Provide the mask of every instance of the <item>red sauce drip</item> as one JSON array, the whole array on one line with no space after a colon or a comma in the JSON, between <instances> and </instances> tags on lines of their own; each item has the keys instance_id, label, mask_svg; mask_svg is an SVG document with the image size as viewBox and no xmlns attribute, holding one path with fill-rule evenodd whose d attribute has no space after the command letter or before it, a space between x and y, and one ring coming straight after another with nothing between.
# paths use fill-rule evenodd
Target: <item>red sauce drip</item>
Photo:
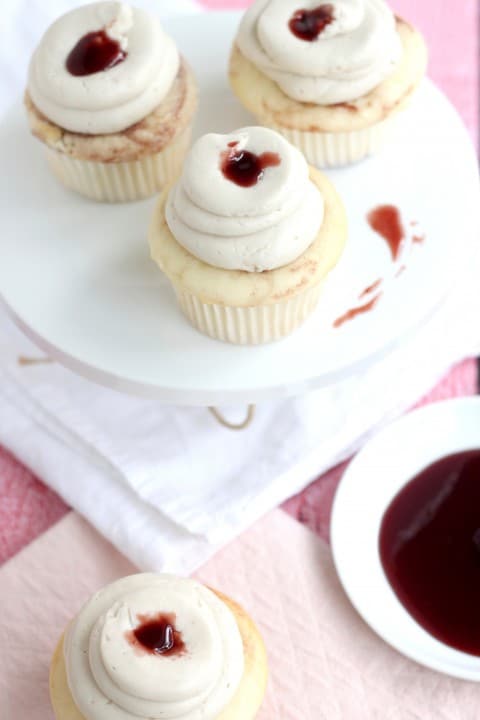
<instances>
[{"instance_id":1,"label":"red sauce drip","mask_svg":"<svg viewBox=\"0 0 480 720\"><path fill-rule=\"evenodd\" d=\"M243 150L231 151L222 152L221 159L221 170L226 178L240 186L245 187L251 187L255 185L263 178L265 169L277 166L281 164L281 159L279 155L275 153L267 152L257 155L248 151ZM235 145L229 144L229 147L235 147L238 143Z\"/></svg>"},{"instance_id":2,"label":"red sauce drip","mask_svg":"<svg viewBox=\"0 0 480 720\"><path fill-rule=\"evenodd\" d=\"M380 531L379 544L381 559L385 573L399 600L421 626L440 641L461 651L480 657L480 450L474 450L445 457L422 471L407 484L394 499L384 515Z\"/></svg>"},{"instance_id":3,"label":"red sauce drip","mask_svg":"<svg viewBox=\"0 0 480 720\"><path fill-rule=\"evenodd\" d=\"M138 618L141 624L131 631L127 633L127 639L132 645L142 651L153 655L172 656L183 654L187 650L181 634L176 628L175 623L176 617L174 613L160 613L154 616L139 615Z\"/></svg>"},{"instance_id":4,"label":"red sauce drip","mask_svg":"<svg viewBox=\"0 0 480 720\"><path fill-rule=\"evenodd\" d=\"M72 76L85 76L110 69L121 62L126 58L127 53L121 49L120 44L115 40L111 38L103 31L92 32L87 34L82 37L68 55L66 62L67 69Z\"/></svg>"},{"instance_id":5,"label":"red sauce drip","mask_svg":"<svg viewBox=\"0 0 480 720\"><path fill-rule=\"evenodd\" d=\"M390 249L394 261L398 258L401 248L405 238L405 233L399 210L395 206L389 205L384 205L374 209L368 214L367 219L372 229L385 239Z\"/></svg>"},{"instance_id":6,"label":"red sauce drip","mask_svg":"<svg viewBox=\"0 0 480 720\"><path fill-rule=\"evenodd\" d=\"M316 40L326 27L334 21L334 9L332 4L323 4L312 10L301 9L295 12L289 22L289 27L292 33L297 37L302 40L311 42Z\"/></svg>"},{"instance_id":7,"label":"red sauce drip","mask_svg":"<svg viewBox=\"0 0 480 720\"><path fill-rule=\"evenodd\" d=\"M363 291L359 296L360 300L369 295L377 289L379 288L382 283L383 282L381 278L380 278L366 288Z\"/></svg>"},{"instance_id":8,"label":"red sauce drip","mask_svg":"<svg viewBox=\"0 0 480 720\"><path fill-rule=\"evenodd\" d=\"M353 308L349 310L337 319L334 323L334 327L337 328L341 326L348 321L352 320L358 316L366 313L373 309L378 302L382 294L379 294L370 301L364 305Z\"/></svg>"},{"instance_id":9,"label":"red sauce drip","mask_svg":"<svg viewBox=\"0 0 480 720\"><path fill-rule=\"evenodd\" d=\"M416 244L423 244L423 243L425 240L425 235L414 235L412 238L412 242Z\"/></svg>"},{"instance_id":10,"label":"red sauce drip","mask_svg":"<svg viewBox=\"0 0 480 720\"><path fill-rule=\"evenodd\" d=\"M233 141L228 143L228 147L233 148L238 146L239 142L240 141Z\"/></svg>"}]
</instances>

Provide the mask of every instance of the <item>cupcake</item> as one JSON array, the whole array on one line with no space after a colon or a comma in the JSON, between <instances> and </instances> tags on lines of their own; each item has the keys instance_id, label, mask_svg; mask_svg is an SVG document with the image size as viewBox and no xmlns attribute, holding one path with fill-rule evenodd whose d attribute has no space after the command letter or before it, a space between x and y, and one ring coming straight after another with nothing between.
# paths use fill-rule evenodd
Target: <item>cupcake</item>
<instances>
[{"instance_id":1,"label":"cupcake","mask_svg":"<svg viewBox=\"0 0 480 720\"><path fill-rule=\"evenodd\" d=\"M187 157L181 177L171 189L166 189L159 199L150 228L149 237L152 257L172 283L182 310L194 327L213 338L237 344L258 344L276 340L294 331L316 307L324 280L340 258L346 239L346 218L342 202L330 182L317 169L309 168L301 153L277 133L267 128L247 127L227 135L209 134L197 140Z\"/></svg>"},{"instance_id":2,"label":"cupcake","mask_svg":"<svg viewBox=\"0 0 480 720\"><path fill-rule=\"evenodd\" d=\"M267 675L266 652L259 632L250 618L235 602L193 580L147 573L126 577L111 584L93 596L69 625L54 654L50 675L50 694L56 720L254 720L264 697Z\"/></svg>"},{"instance_id":3,"label":"cupcake","mask_svg":"<svg viewBox=\"0 0 480 720\"><path fill-rule=\"evenodd\" d=\"M406 107L426 72L427 50L422 37L418 31L402 19L396 18L383 0L338 0L318 5L318 0L303 2L296 0L256 0L244 15L231 54L229 74L232 89L246 108L263 124L280 132L303 152L310 163L319 167L340 166L355 162L376 152L382 145L389 128L401 110Z\"/></svg>"},{"instance_id":4,"label":"cupcake","mask_svg":"<svg viewBox=\"0 0 480 720\"><path fill-rule=\"evenodd\" d=\"M95 200L113 202L138 200L154 194L177 177L190 142L191 126L197 103L196 85L192 72L178 51L172 39L165 34L156 18L120 2L100 2L80 7L60 17L45 33L30 62L25 104L31 132L46 146L50 166L54 173L67 187Z\"/></svg>"}]
</instances>

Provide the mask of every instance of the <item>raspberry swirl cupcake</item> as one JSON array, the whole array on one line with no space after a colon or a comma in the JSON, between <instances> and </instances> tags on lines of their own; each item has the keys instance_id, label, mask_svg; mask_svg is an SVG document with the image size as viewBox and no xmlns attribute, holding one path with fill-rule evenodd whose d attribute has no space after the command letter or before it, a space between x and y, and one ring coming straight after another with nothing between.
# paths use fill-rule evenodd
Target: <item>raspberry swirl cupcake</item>
<instances>
[{"instance_id":1,"label":"raspberry swirl cupcake","mask_svg":"<svg viewBox=\"0 0 480 720\"><path fill-rule=\"evenodd\" d=\"M425 73L427 61L426 46L419 32L402 19L396 18L383 0L335 0L321 5L318 0L256 0L246 12L241 23L231 55L229 76L232 88L241 101L261 123L277 130L303 151L309 162L320 167L347 165L376 152L383 143L387 130L398 113L406 106Z\"/></svg>"},{"instance_id":2,"label":"raspberry swirl cupcake","mask_svg":"<svg viewBox=\"0 0 480 720\"><path fill-rule=\"evenodd\" d=\"M153 195L178 175L190 141L190 129L196 106L196 84L191 71L179 54L173 40L166 35L156 18L120 2L101 2L80 7L62 16L47 30L31 59L25 102L31 131L47 148L50 166L57 177L68 187L94 200L116 202L136 200Z\"/></svg>"},{"instance_id":3,"label":"raspberry swirl cupcake","mask_svg":"<svg viewBox=\"0 0 480 720\"><path fill-rule=\"evenodd\" d=\"M149 234L152 257L171 281L182 309L193 326L210 337L238 344L258 344L276 340L294 331L316 307L324 280L340 258L346 238L346 219L342 202L329 181L318 171L309 167L301 153L277 133L267 128L248 127L226 135L210 134L198 139L187 156L182 175L176 185L161 196L155 210Z\"/></svg>"},{"instance_id":4,"label":"raspberry swirl cupcake","mask_svg":"<svg viewBox=\"0 0 480 720\"><path fill-rule=\"evenodd\" d=\"M267 675L266 653L261 637L253 622L235 602L193 580L166 575L140 574L118 580L94 595L70 624L53 657L50 676L50 693L56 720L254 720L264 697Z\"/></svg>"}]
</instances>

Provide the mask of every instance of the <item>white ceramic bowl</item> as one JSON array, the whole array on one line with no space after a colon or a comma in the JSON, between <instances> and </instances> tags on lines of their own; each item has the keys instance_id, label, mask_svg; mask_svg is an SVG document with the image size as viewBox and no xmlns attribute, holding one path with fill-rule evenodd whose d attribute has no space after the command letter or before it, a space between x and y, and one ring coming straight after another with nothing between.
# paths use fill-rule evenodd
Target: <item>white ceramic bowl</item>
<instances>
[{"instance_id":1,"label":"white ceramic bowl","mask_svg":"<svg viewBox=\"0 0 480 720\"><path fill-rule=\"evenodd\" d=\"M464 450L480 448L480 397L451 400L427 406L409 414L385 428L366 445L349 466L341 482L334 502L331 530L332 549L338 574L345 590L355 608L375 632L400 652L421 664L452 676L480 682L480 658L460 652L440 642L422 628L399 602L384 573L379 554L379 531L384 512L402 487L420 471L440 458Z\"/></svg>"}]
</instances>

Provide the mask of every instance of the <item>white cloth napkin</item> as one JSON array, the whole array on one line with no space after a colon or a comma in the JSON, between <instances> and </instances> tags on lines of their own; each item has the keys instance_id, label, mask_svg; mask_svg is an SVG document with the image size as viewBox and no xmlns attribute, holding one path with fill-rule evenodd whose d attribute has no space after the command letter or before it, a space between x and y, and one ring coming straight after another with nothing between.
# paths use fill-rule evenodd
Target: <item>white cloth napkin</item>
<instances>
[{"instance_id":1,"label":"white cloth napkin","mask_svg":"<svg viewBox=\"0 0 480 720\"><path fill-rule=\"evenodd\" d=\"M19 366L18 356L42 356L1 313L0 318L0 441L141 568L188 573L257 518L299 490L320 473L349 456L379 426L408 407L433 386L454 362L480 351L480 328L477 322L480 306L476 271L426 327L386 361L341 384L299 398L264 404L258 408L254 423L242 433L234 433L218 425L207 410L166 408L155 402L127 397L87 382L57 365ZM55 16L76 4L78 0L58 0L47 3L29 0L7 2L6 21L0 52L0 108L6 106L22 85L29 52L40 31ZM158 3L153 0L136 3L165 12L199 8L189 0ZM12 65L10 57L20 58Z\"/></svg>"},{"instance_id":2,"label":"white cloth napkin","mask_svg":"<svg viewBox=\"0 0 480 720\"><path fill-rule=\"evenodd\" d=\"M19 332L4 315L0 322L0 440L139 567L188 573L273 506L297 492L318 475L350 455L381 425L407 408L427 392L456 361L480 352L480 328L476 322L480 309L477 271L425 326L400 349L379 364L340 384L297 398L261 404L251 427L237 434L218 425L206 409L163 407L156 402L129 397L92 384L57 365L19 366L18 356L42 356Z\"/></svg>"}]
</instances>

